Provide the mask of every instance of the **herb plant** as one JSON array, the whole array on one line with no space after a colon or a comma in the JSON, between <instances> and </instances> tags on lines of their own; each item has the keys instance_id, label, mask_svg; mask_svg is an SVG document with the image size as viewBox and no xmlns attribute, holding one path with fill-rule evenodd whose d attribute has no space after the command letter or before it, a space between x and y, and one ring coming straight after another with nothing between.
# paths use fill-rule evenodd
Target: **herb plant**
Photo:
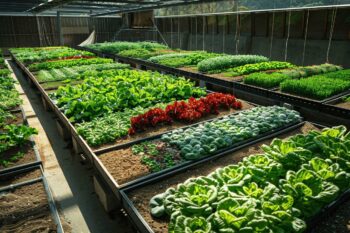
<instances>
[{"instance_id":1,"label":"herb plant","mask_svg":"<svg viewBox=\"0 0 350 233\"><path fill-rule=\"evenodd\" d=\"M286 75L278 73L273 73L269 74L260 72L262 73L254 73L244 77L243 82L246 84L257 86L265 88L269 88L278 87L280 83L281 83L286 80L290 79L290 77Z\"/></svg>"},{"instance_id":2,"label":"herb plant","mask_svg":"<svg viewBox=\"0 0 350 233\"><path fill-rule=\"evenodd\" d=\"M198 63L197 67L200 72L220 73L230 68L232 68L248 64L251 64L263 62L267 62L269 59L263 56L255 55L224 55L226 56L222 56L211 58L206 59Z\"/></svg>"},{"instance_id":3,"label":"herb plant","mask_svg":"<svg viewBox=\"0 0 350 233\"><path fill-rule=\"evenodd\" d=\"M69 59L65 60L49 61L40 63L36 63L29 66L29 69L32 71L47 70L60 68L67 67L77 66L95 64L113 63L113 59L97 58L93 58L87 59L83 58L79 58L77 59Z\"/></svg>"},{"instance_id":4,"label":"herb plant","mask_svg":"<svg viewBox=\"0 0 350 233\"><path fill-rule=\"evenodd\" d=\"M270 62L262 62L254 64L248 64L229 69L227 71L229 76L236 76L249 74L251 73L264 71L269 70L277 70L281 69L292 68L296 66L292 64L287 62L272 61Z\"/></svg>"}]
</instances>

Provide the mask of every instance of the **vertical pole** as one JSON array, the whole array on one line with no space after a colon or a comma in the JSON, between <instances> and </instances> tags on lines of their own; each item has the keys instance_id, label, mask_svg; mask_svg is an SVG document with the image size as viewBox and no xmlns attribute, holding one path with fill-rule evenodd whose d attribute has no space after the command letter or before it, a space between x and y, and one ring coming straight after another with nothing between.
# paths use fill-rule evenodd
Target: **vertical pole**
<instances>
[{"instance_id":1,"label":"vertical pole","mask_svg":"<svg viewBox=\"0 0 350 233\"><path fill-rule=\"evenodd\" d=\"M203 41L202 48L203 52L205 49L205 16L203 16L203 40L202 43Z\"/></svg>"},{"instance_id":2,"label":"vertical pole","mask_svg":"<svg viewBox=\"0 0 350 233\"><path fill-rule=\"evenodd\" d=\"M42 40L42 36L41 27L38 16L35 16L36 18L38 33L39 40L40 46L40 47L43 46Z\"/></svg>"},{"instance_id":3,"label":"vertical pole","mask_svg":"<svg viewBox=\"0 0 350 233\"><path fill-rule=\"evenodd\" d=\"M171 27L170 38L171 40L170 47L173 48L173 22L172 18L170 18L171 22L170 21Z\"/></svg>"},{"instance_id":4,"label":"vertical pole","mask_svg":"<svg viewBox=\"0 0 350 233\"><path fill-rule=\"evenodd\" d=\"M195 31L196 29L196 34L195 38L196 42L196 50L198 50L198 18L196 15L196 20L195 21L196 25L195 29L196 27Z\"/></svg>"},{"instance_id":5,"label":"vertical pole","mask_svg":"<svg viewBox=\"0 0 350 233\"><path fill-rule=\"evenodd\" d=\"M57 22L56 20L57 26L57 32L59 40L59 45L64 45L64 39L62 34L61 25L61 12L59 11L57 11L57 18L56 16Z\"/></svg>"}]
</instances>

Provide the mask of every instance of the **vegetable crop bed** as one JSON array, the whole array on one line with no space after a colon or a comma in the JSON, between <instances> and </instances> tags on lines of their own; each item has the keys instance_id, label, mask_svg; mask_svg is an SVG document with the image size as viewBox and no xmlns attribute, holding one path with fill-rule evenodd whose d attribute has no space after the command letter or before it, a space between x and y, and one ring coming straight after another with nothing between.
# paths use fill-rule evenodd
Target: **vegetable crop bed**
<instances>
[{"instance_id":1,"label":"vegetable crop bed","mask_svg":"<svg viewBox=\"0 0 350 233\"><path fill-rule=\"evenodd\" d=\"M13 110L18 108L22 102L17 91L14 86L14 80L8 75L0 77L0 170L36 161L37 159L30 137L37 133L36 129L24 125L24 118L21 111L14 112Z\"/></svg>"},{"instance_id":2,"label":"vegetable crop bed","mask_svg":"<svg viewBox=\"0 0 350 233\"><path fill-rule=\"evenodd\" d=\"M216 94L203 97L207 95L204 89L195 87L193 82L182 78L178 78L168 75L163 75L156 72L148 72L126 69L130 66L118 63L111 63L113 60L105 59L107 63L85 65L81 66L70 66L70 60L46 62L31 64L39 69L35 77L54 103L58 106L74 125L80 135L86 140L89 145L96 149L100 149L122 143L131 142L152 135L156 135L165 131L196 122L232 113L241 109L249 109L252 105L236 100L233 95ZM146 128L137 128L138 118L148 117L149 121ZM168 122L163 119L166 114L170 114L170 107L179 112L182 116L167 116ZM220 103L219 98L226 101L230 100L231 102ZM134 124L130 121L135 117ZM215 96L210 100L208 96ZM95 58L85 59L89 61ZM194 57L191 59L200 59Z\"/></svg>"},{"instance_id":3,"label":"vegetable crop bed","mask_svg":"<svg viewBox=\"0 0 350 233\"><path fill-rule=\"evenodd\" d=\"M281 139L268 140L225 156L213 162L190 169L186 172L177 174L154 182L150 184L139 185L125 190L128 199L135 207L145 221L154 232L184 232L185 228L192 231L211 231L218 232L229 228L231 232L252 232L256 229L267 232L303 232L307 226L306 221L311 218L341 193L349 187L349 171L347 149L339 144L348 143L349 134L345 135L345 127L336 127L319 132L313 125L306 123L302 128L277 137ZM334 153L332 149L338 146L344 148Z\"/></svg>"},{"instance_id":4,"label":"vegetable crop bed","mask_svg":"<svg viewBox=\"0 0 350 233\"><path fill-rule=\"evenodd\" d=\"M40 70L37 75L36 73L37 80L41 83L51 81L60 81L68 79L83 79L88 76L95 76L101 72L106 70L123 69L129 68L130 66L126 64L116 63L112 63L112 60L111 63L94 64L88 65L77 66L69 67L65 67L57 69L47 70Z\"/></svg>"},{"instance_id":5,"label":"vegetable crop bed","mask_svg":"<svg viewBox=\"0 0 350 233\"><path fill-rule=\"evenodd\" d=\"M215 111L203 112L202 105L180 104L185 102L175 102L171 104L158 104L150 108L145 108L137 107L133 109L128 109L122 112L111 113L101 117L96 118L92 121L76 124L77 132L87 141L89 145L95 148L100 148L109 145L125 143L147 137L153 136L179 127L225 115L241 110L252 108L253 106L247 103L232 99L232 103L240 104L237 106L222 106L220 103ZM182 119L178 119L171 114L175 107L178 113L182 115ZM231 95L226 95L217 93L209 94L209 96L213 96L221 95L225 97L234 97ZM201 99L208 99L206 96ZM183 106L190 106L186 108Z\"/></svg>"},{"instance_id":6,"label":"vegetable crop bed","mask_svg":"<svg viewBox=\"0 0 350 233\"><path fill-rule=\"evenodd\" d=\"M304 79L296 80L286 80L280 84L281 91L293 94L301 95L306 97L320 100L325 99L334 95L350 90L350 70L341 70L343 71L338 71L325 74L317 76L312 76L308 78Z\"/></svg>"},{"instance_id":7,"label":"vegetable crop bed","mask_svg":"<svg viewBox=\"0 0 350 233\"><path fill-rule=\"evenodd\" d=\"M279 107L257 107L250 110L243 111L237 114L227 116L183 129L174 130L162 135L160 139L139 143L125 149L110 152L100 155L99 158L113 177L119 184L123 184L144 176L184 163L187 161L196 160L231 149L242 143L258 138L265 133L270 132L283 126L299 122L300 118L299 114L294 111Z\"/></svg>"},{"instance_id":8,"label":"vegetable crop bed","mask_svg":"<svg viewBox=\"0 0 350 233\"><path fill-rule=\"evenodd\" d=\"M35 62L39 62L47 60L62 59L72 58L93 57L94 55L95 54L89 52L77 50L67 47L44 47L42 48L21 48L11 49L11 52L16 55L16 58L23 63L30 64Z\"/></svg>"}]
</instances>

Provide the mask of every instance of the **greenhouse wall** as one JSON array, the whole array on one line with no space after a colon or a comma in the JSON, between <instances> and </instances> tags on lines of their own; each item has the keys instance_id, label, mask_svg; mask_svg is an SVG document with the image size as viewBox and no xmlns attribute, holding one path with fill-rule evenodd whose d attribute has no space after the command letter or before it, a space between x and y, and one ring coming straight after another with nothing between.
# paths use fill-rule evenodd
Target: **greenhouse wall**
<instances>
[{"instance_id":1,"label":"greenhouse wall","mask_svg":"<svg viewBox=\"0 0 350 233\"><path fill-rule=\"evenodd\" d=\"M297 64L312 64L326 62L330 35L332 34L332 38L329 51L329 62L340 64L350 68L350 60L346 58L350 57L350 8L338 9L335 13L335 21L332 25L332 18L334 15L334 10L330 9L324 10L319 10L283 12L274 12L252 13L242 14L238 16L233 14L227 15L200 16L171 18L165 17L156 18L157 25L167 43L172 47L178 47L184 49L197 50L195 49L217 52L222 52L236 54L251 53L264 55L276 60L282 60L286 59ZM162 41L161 37L157 35L157 41ZM333 34L330 33L333 25Z\"/></svg>"},{"instance_id":2,"label":"greenhouse wall","mask_svg":"<svg viewBox=\"0 0 350 233\"><path fill-rule=\"evenodd\" d=\"M284 11L270 12L235 14L225 14L167 17L157 17L155 21L160 33L147 31L142 32L133 30L126 30L119 34L117 39L134 41L145 40L156 40L160 42L166 42L170 47L191 50L204 50L216 52L221 52L233 54L244 54L248 53L261 54L269 57L274 60L287 60L300 65L306 65L320 63L327 61L337 64L341 64L346 67L350 67L350 60L346 58L350 57L350 8L344 8L334 11L334 9L306 10L293 11L289 12Z\"/></svg>"},{"instance_id":3,"label":"greenhouse wall","mask_svg":"<svg viewBox=\"0 0 350 233\"><path fill-rule=\"evenodd\" d=\"M5 27L0 27L0 48L22 47L43 46L48 46L59 45L59 37L57 31L57 24L56 17L43 17L21 16L0 16L0 25L8 25ZM78 17L61 17L61 27L64 39L64 44L70 46L79 44L85 40L94 29L96 30L96 41L100 42L112 40L119 29L121 24L121 18L100 18Z\"/></svg>"}]
</instances>

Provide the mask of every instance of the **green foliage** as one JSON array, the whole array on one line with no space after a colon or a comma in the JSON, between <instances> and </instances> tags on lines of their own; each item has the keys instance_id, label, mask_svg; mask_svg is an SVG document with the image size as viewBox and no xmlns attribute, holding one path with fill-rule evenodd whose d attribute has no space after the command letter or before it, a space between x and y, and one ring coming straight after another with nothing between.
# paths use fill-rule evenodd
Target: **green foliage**
<instances>
[{"instance_id":1,"label":"green foliage","mask_svg":"<svg viewBox=\"0 0 350 233\"><path fill-rule=\"evenodd\" d=\"M10 74L10 70L6 68L7 69L0 69L0 77L6 77Z\"/></svg>"},{"instance_id":2,"label":"green foliage","mask_svg":"<svg viewBox=\"0 0 350 233\"><path fill-rule=\"evenodd\" d=\"M87 47L98 51L115 54L118 54L123 51L137 49L144 49L149 51L153 51L161 49L168 49L168 47L162 44L157 43L153 42L129 42L120 41L116 42L112 42L98 43L86 46Z\"/></svg>"},{"instance_id":3,"label":"green foliage","mask_svg":"<svg viewBox=\"0 0 350 233\"><path fill-rule=\"evenodd\" d=\"M125 69L130 67L131 66L127 64L115 63L103 63L101 64L95 64L78 66L68 67L64 67L59 69L45 70L40 70L37 76L36 76L39 82L56 81L64 80L69 79L84 79L85 77L92 76L96 76L103 75L101 71L108 70L121 69Z\"/></svg>"},{"instance_id":4,"label":"green foliage","mask_svg":"<svg viewBox=\"0 0 350 233\"><path fill-rule=\"evenodd\" d=\"M148 50L143 48L138 48L136 49L124 50L119 53L118 55L126 57L137 58L143 59L147 59L153 56L154 56L154 52Z\"/></svg>"},{"instance_id":5,"label":"green foliage","mask_svg":"<svg viewBox=\"0 0 350 233\"><path fill-rule=\"evenodd\" d=\"M235 76L244 75L256 72L270 70L275 70L279 69L292 68L296 66L292 64L287 62L272 61L270 62L262 62L254 64L248 64L241 66L240 66L233 68L227 70L231 76Z\"/></svg>"},{"instance_id":6,"label":"green foliage","mask_svg":"<svg viewBox=\"0 0 350 233\"><path fill-rule=\"evenodd\" d=\"M11 52L15 55L18 60L25 63L29 62L29 63L45 61L46 60L57 59L61 59L67 57L73 57L90 56L94 56L94 54L89 52L74 49L67 47L44 47L42 48L27 48L11 49Z\"/></svg>"},{"instance_id":7,"label":"green foliage","mask_svg":"<svg viewBox=\"0 0 350 233\"><path fill-rule=\"evenodd\" d=\"M15 82L12 78L8 76L9 77L0 77L0 88L2 89L9 90L14 89L14 86Z\"/></svg>"},{"instance_id":8,"label":"green foliage","mask_svg":"<svg viewBox=\"0 0 350 233\"><path fill-rule=\"evenodd\" d=\"M194 160L207 155L215 153L221 149L226 148L245 140L250 139L276 128L283 126L287 124L294 123L300 120L300 116L297 112L276 106L271 107L258 107L245 111L241 112L236 115L232 115L196 126L185 129L179 129L163 135L162 140L176 146L181 152L182 157L187 160Z\"/></svg>"},{"instance_id":9,"label":"green foliage","mask_svg":"<svg viewBox=\"0 0 350 233\"><path fill-rule=\"evenodd\" d=\"M286 80L280 84L281 91L293 94L304 96L310 98L321 100L327 98L345 91L350 88L350 81L346 81L341 79L333 78L329 78L326 76L313 76L305 79L295 80Z\"/></svg>"},{"instance_id":10,"label":"green foliage","mask_svg":"<svg viewBox=\"0 0 350 233\"><path fill-rule=\"evenodd\" d=\"M200 72L209 72L213 73L214 72L219 73L226 70L227 69L236 67L241 66L247 64L251 64L263 62L267 62L269 59L263 56L255 55L224 55L226 56L222 56L206 59L198 63L197 67Z\"/></svg>"},{"instance_id":11,"label":"green foliage","mask_svg":"<svg viewBox=\"0 0 350 233\"><path fill-rule=\"evenodd\" d=\"M123 137L128 135L128 131L131 127L130 118L137 115L145 113L149 108L136 107L132 109L125 109L124 111L120 112L111 113L101 117L98 117L88 122L84 122L76 125L77 132L86 140L88 144L92 146L96 146L107 143L113 142L119 138ZM165 108L166 104L157 104L151 108L156 107Z\"/></svg>"},{"instance_id":12,"label":"green foliage","mask_svg":"<svg viewBox=\"0 0 350 233\"><path fill-rule=\"evenodd\" d=\"M138 106L145 108L150 107L158 103L165 103L180 99L187 99L192 96L199 97L206 94L204 90L200 88L194 87L194 83L189 81L184 78L175 78L171 76L149 71L123 70L113 70L113 75L108 75L97 77L88 77L80 84L74 86L70 85L59 88L51 97L55 99L58 105L70 119L73 122L79 122L85 120L91 120L106 113L121 111Z\"/></svg>"},{"instance_id":13,"label":"green foliage","mask_svg":"<svg viewBox=\"0 0 350 233\"><path fill-rule=\"evenodd\" d=\"M309 66L302 67L298 67L286 70L279 71L279 73L285 74L286 75L292 78L297 79L303 78L315 75L323 74L340 70L344 69L342 67L331 64L325 63L325 64Z\"/></svg>"},{"instance_id":14,"label":"green foliage","mask_svg":"<svg viewBox=\"0 0 350 233\"><path fill-rule=\"evenodd\" d=\"M271 88L276 87L282 82L290 78L289 77L289 76L283 74L277 73L270 73L272 74L264 73L254 73L244 77L243 82L247 84L261 87L266 88Z\"/></svg>"},{"instance_id":15,"label":"green foliage","mask_svg":"<svg viewBox=\"0 0 350 233\"><path fill-rule=\"evenodd\" d=\"M220 168L206 176L191 178L183 183L178 184L176 188L169 188L163 193L158 194L151 199L149 204L151 215L158 218L166 215L170 216L169 232L191 232L196 229L200 232L238 232L242 233L259 232L291 232L295 233L304 232L306 228L306 222L334 200L342 192L350 188L350 133L345 134L347 129L343 126L328 128L319 131L311 131L305 135L299 134L283 140L275 139L270 146L263 145L264 154L251 155L243 159L240 163Z\"/></svg>"},{"instance_id":16,"label":"green foliage","mask_svg":"<svg viewBox=\"0 0 350 233\"><path fill-rule=\"evenodd\" d=\"M13 147L22 145L29 140L30 136L31 136L38 133L36 129L23 125L18 125L20 126L14 125L8 125L4 127L4 131L0 133L0 154Z\"/></svg>"},{"instance_id":17,"label":"green foliage","mask_svg":"<svg viewBox=\"0 0 350 233\"><path fill-rule=\"evenodd\" d=\"M187 66L196 65L200 62L206 59L216 57L220 55L215 53L210 53L202 51L193 51L195 52L183 53L173 53L156 56L149 59L148 60L152 62L172 67L182 67Z\"/></svg>"},{"instance_id":18,"label":"green foliage","mask_svg":"<svg viewBox=\"0 0 350 233\"><path fill-rule=\"evenodd\" d=\"M77 66L95 64L113 63L112 59L99 58L95 58L87 59L81 58L83 59L69 59L65 60L51 61L39 63L36 63L29 66L29 69L32 71L47 70L60 68L67 67Z\"/></svg>"},{"instance_id":19,"label":"green foliage","mask_svg":"<svg viewBox=\"0 0 350 233\"><path fill-rule=\"evenodd\" d=\"M22 101L19 97L19 93L15 90L13 89L9 90L1 88L0 89L0 109L7 110L11 109L15 107L16 107L22 103Z\"/></svg>"}]
</instances>

